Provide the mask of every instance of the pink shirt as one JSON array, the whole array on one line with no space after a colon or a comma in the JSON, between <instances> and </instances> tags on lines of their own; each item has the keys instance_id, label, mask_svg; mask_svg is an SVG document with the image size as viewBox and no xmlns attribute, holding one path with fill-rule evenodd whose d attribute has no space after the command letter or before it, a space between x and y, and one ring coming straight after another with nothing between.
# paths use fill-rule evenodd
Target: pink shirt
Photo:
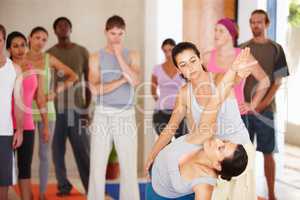
<instances>
[{"instance_id":1,"label":"pink shirt","mask_svg":"<svg viewBox=\"0 0 300 200\"><path fill-rule=\"evenodd\" d=\"M168 109L171 110L174 108L175 104L176 96L180 88L185 84L185 80L181 77L179 73L178 73L171 78L164 70L162 65L156 65L153 70L153 74L157 79L158 100L156 101L155 110L164 110Z\"/></svg>"},{"instance_id":2,"label":"pink shirt","mask_svg":"<svg viewBox=\"0 0 300 200\"><path fill-rule=\"evenodd\" d=\"M211 56L210 58L207 66L207 70L210 72L217 73L225 73L226 71L226 69L222 68L218 66L217 67L216 60L216 49L215 49L211 52ZM245 99L244 96L244 92L243 92L245 84L245 80L242 80L242 81L238 83L234 86L234 90L235 94L238 104L244 103ZM239 48L235 48L236 53L236 57L241 51L241 49ZM247 113L242 113L240 110L241 115L245 114Z\"/></svg>"},{"instance_id":3,"label":"pink shirt","mask_svg":"<svg viewBox=\"0 0 300 200\"><path fill-rule=\"evenodd\" d=\"M32 69L29 70L24 73L23 71L24 76L23 77L23 105L19 105L24 113L24 119L23 117L24 122L23 126L24 130L34 130L34 123L32 113L32 105L33 99L37 89L38 85L37 75L34 73ZM16 127L16 122L14 114L13 115L13 123L15 129ZM14 111L14 98L12 101L12 111Z\"/></svg>"}]
</instances>

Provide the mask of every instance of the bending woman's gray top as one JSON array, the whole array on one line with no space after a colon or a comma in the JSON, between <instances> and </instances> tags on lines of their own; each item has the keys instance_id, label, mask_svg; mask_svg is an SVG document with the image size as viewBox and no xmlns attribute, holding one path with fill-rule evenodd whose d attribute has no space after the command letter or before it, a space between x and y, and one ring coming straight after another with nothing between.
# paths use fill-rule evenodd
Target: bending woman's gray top
<instances>
[{"instance_id":1,"label":"bending woman's gray top","mask_svg":"<svg viewBox=\"0 0 300 200\"><path fill-rule=\"evenodd\" d=\"M202 184L209 184L214 186L216 183L216 179L212 177L200 177L191 181L187 181L182 178L180 174L179 167L179 161L182 156L186 155L194 151L202 148L202 145L198 145L192 144L186 142L186 135L185 135L178 138L168 145L159 153L154 162L151 173L152 173L152 179L151 177L152 186L155 192L159 195L168 198L176 198L190 194L194 193L192 189L195 185Z\"/></svg>"}]
</instances>

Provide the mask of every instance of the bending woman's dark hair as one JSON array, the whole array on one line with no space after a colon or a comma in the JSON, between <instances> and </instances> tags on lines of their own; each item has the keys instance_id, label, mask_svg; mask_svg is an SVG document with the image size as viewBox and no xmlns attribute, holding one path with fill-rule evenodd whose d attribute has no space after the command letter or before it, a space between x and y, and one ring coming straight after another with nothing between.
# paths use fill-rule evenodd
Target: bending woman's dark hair
<instances>
[{"instance_id":1,"label":"bending woman's dark hair","mask_svg":"<svg viewBox=\"0 0 300 200\"><path fill-rule=\"evenodd\" d=\"M27 43L27 39L26 38L21 32L15 31L13 32L12 32L7 36L6 47L7 50L11 47L12 43L12 41L16 38L22 38L25 42L26 43Z\"/></svg>"},{"instance_id":2,"label":"bending woman's dark hair","mask_svg":"<svg viewBox=\"0 0 300 200\"><path fill-rule=\"evenodd\" d=\"M247 153L243 146L239 144L240 145L237 145L236 149L233 154L233 156L229 158L225 158L221 163L221 167L222 169L219 173L220 177L225 180L230 181L232 177L238 176L239 175L246 169L248 161L248 158Z\"/></svg>"}]
</instances>

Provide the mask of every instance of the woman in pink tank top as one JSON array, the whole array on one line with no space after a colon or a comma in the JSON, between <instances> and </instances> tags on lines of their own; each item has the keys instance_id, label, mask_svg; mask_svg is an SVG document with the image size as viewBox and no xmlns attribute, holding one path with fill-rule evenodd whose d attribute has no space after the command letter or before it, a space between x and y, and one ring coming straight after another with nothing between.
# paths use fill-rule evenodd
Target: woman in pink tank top
<instances>
[{"instance_id":1,"label":"woman in pink tank top","mask_svg":"<svg viewBox=\"0 0 300 200\"><path fill-rule=\"evenodd\" d=\"M235 47L237 42L238 34L237 26L232 19L224 18L218 21L215 27L215 34L214 38L215 42L215 47L212 51L204 53L204 63L208 71L216 73L225 73L229 68L232 64L234 60L237 56L240 53L241 49ZM269 85L269 80L266 74L258 63L252 67L251 75L258 81L258 84L255 93L254 97L251 102L245 102L244 95L244 91L245 79L236 79L236 84L234 88L235 95L239 105L239 109L242 116L254 110L255 108L264 96Z\"/></svg>"},{"instance_id":2,"label":"woman in pink tank top","mask_svg":"<svg viewBox=\"0 0 300 200\"><path fill-rule=\"evenodd\" d=\"M35 98L37 103L42 117L44 128L44 136L46 141L48 137L48 118L46 114L42 109L46 107L45 98L43 91L43 79L37 72L34 68L31 63L27 62L25 58L26 46L26 37L22 33L18 32L13 32L8 35L6 47L10 54L13 61L21 67L23 76L23 105L17 105L24 111L23 138L23 142L21 146L17 149L18 169L18 178L19 186L21 193L21 200L28 200L33 199L31 188L31 166L33 154L34 142L34 130L35 130L33 118L32 103ZM13 115L14 128L16 128L15 118Z\"/></svg>"}]
</instances>

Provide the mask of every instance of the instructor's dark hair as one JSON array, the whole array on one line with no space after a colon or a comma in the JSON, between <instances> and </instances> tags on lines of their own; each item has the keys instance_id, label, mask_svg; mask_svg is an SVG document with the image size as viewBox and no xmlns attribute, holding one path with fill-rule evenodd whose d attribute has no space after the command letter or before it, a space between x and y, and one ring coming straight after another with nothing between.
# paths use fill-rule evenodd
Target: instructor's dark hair
<instances>
[{"instance_id":1,"label":"instructor's dark hair","mask_svg":"<svg viewBox=\"0 0 300 200\"><path fill-rule=\"evenodd\" d=\"M239 175L246 169L248 162L248 158L247 153L243 146L239 144L236 148L233 154L230 158L225 158L221 163L221 170L219 173L220 177L225 180L230 181L232 177L238 176Z\"/></svg>"},{"instance_id":2,"label":"instructor's dark hair","mask_svg":"<svg viewBox=\"0 0 300 200\"><path fill-rule=\"evenodd\" d=\"M6 49L9 49L11 47L12 43L12 41L16 38L22 38L25 42L26 43L27 43L27 39L26 38L21 32L15 31L13 33L12 31L9 35L8 33L6 44Z\"/></svg>"},{"instance_id":3,"label":"instructor's dark hair","mask_svg":"<svg viewBox=\"0 0 300 200\"><path fill-rule=\"evenodd\" d=\"M189 42L183 42L179 43L173 48L172 53L172 58L174 65L178 68L177 62L176 60L176 56L186 50L193 50L195 54L196 54L199 59L200 57L200 53L196 46L193 43Z\"/></svg>"}]
</instances>

